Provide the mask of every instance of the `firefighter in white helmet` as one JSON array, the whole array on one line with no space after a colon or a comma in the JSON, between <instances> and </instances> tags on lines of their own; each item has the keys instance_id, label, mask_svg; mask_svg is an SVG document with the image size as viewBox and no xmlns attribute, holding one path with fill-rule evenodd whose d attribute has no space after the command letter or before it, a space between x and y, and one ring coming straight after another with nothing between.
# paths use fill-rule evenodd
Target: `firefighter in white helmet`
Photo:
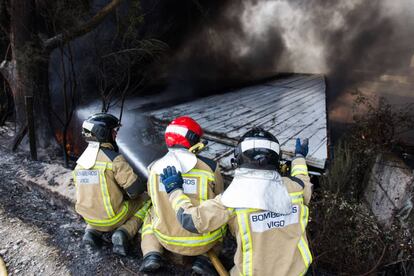
<instances>
[{"instance_id":1,"label":"firefighter in white helmet","mask_svg":"<svg viewBox=\"0 0 414 276\"><path fill-rule=\"evenodd\" d=\"M145 219L142 232L142 241L141 246L144 258L139 271L147 273L157 271L163 264L162 253L164 249L181 255L196 256L192 268L197 273L205 275L215 274L215 270L208 258L203 255L221 240L224 232L224 227L219 227L208 233L197 233L196 229L190 226L184 230L177 219L175 207L170 204L168 195L160 179L160 175L165 167L170 164L174 165L182 174L183 183L182 188L182 194L196 206L205 201L223 192L223 180L217 163L207 158L195 154L195 148L203 145L200 141L203 132L199 124L190 117L183 116L175 119L167 126L165 133L165 140L169 152L163 157L150 165L147 189L152 201L152 206Z\"/></svg>"},{"instance_id":2,"label":"firefighter in white helmet","mask_svg":"<svg viewBox=\"0 0 414 276\"><path fill-rule=\"evenodd\" d=\"M270 133L259 128L255 128L244 135L235 150L235 160L238 167L235 172L235 177L225 192L214 199L206 201L197 207L183 192L181 174L172 166L168 166L160 177L169 195L169 199L176 213L178 220L186 230L196 233L208 233L217 229L228 223L229 227L237 242L237 248L234 260L235 265L230 272L231 275L304 275L312 261L312 256L308 246L306 231L308 219L308 205L311 195L311 184L309 178L306 163L304 158L308 151L307 141L301 145L299 138L296 143L296 158L292 161L290 177L281 177L278 171L279 166L280 146L276 138Z\"/></svg>"},{"instance_id":3,"label":"firefighter in white helmet","mask_svg":"<svg viewBox=\"0 0 414 276\"><path fill-rule=\"evenodd\" d=\"M76 187L76 211L83 217L87 224L86 230L82 240L85 245L97 248L102 244L102 233L114 231L112 235L113 252L122 255L126 255L129 247L129 242L136 235L149 208L151 203L147 195L143 193L146 187L143 180L139 179L123 156L119 153L115 138L120 125L119 121L113 114L99 113L91 116L84 121L82 134L88 143L88 147L77 161L77 165L73 173Z\"/></svg>"}]
</instances>

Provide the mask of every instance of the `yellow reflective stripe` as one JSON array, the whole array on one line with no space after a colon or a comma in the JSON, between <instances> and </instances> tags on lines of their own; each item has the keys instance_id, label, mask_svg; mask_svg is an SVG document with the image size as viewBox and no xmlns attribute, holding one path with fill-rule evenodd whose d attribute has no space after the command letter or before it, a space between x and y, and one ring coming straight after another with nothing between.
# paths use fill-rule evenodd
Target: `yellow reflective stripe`
<instances>
[{"instance_id":1,"label":"yellow reflective stripe","mask_svg":"<svg viewBox=\"0 0 414 276\"><path fill-rule=\"evenodd\" d=\"M236 212L237 214L242 213L249 213L259 211L263 211L263 210L255 208L245 208L241 209L236 209Z\"/></svg>"},{"instance_id":2,"label":"yellow reflective stripe","mask_svg":"<svg viewBox=\"0 0 414 276\"><path fill-rule=\"evenodd\" d=\"M182 175L184 177L194 177L198 179L200 184L198 188L199 198L200 203L208 199L208 180L213 181L214 181L214 175L210 172L204 170L196 169L192 169L191 171L187 173Z\"/></svg>"},{"instance_id":3,"label":"yellow reflective stripe","mask_svg":"<svg viewBox=\"0 0 414 276\"><path fill-rule=\"evenodd\" d=\"M223 234L223 231L225 231L225 226L222 227L212 232L200 236L184 237L176 237L168 236L162 233L158 230L157 229L153 229L155 235L164 243L174 245L188 247L196 247L206 245L211 243L221 238Z\"/></svg>"},{"instance_id":4,"label":"yellow reflective stripe","mask_svg":"<svg viewBox=\"0 0 414 276\"><path fill-rule=\"evenodd\" d=\"M112 170L113 168L112 162L110 162L96 161L93 167L89 169L99 169L106 170L104 169ZM76 166L75 170L86 169L79 165Z\"/></svg>"},{"instance_id":5,"label":"yellow reflective stripe","mask_svg":"<svg viewBox=\"0 0 414 276\"><path fill-rule=\"evenodd\" d=\"M201 185L199 185L199 197L200 205L203 201L207 200L207 184L208 178L204 177L200 177L199 179L201 180Z\"/></svg>"},{"instance_id":6,"label":"yellow reflective stripe","mask_svg":"<svg viewBox=\"0 0 414 276\"><path fill-rule=\"evenodd\" d=\"M109 192L104 171L100 171L99 174L100 180L100 184L103 201L106 212L109 218L111 218L115 216L115 212L114 212L111 204Z\"/></svg>"},{"instance_id":7,"label":"yellow reflective stripe","mask_svg":"<svg viewBox=\"0 0 414 276\"><path fill-rule=\"evenodd\" d=\"M293 203L303 204L303 199L294 199L296 200L292 200L292 204Z\"/></svg>"},{"instance_id":8,"label":"yellow reflective stripe","mask_svg":"<svg viewBox=\"0 0 414 276\"><path fill-rule=\"evenodd\" d=\"M188 196L184 195L186 194L181 194L181 195L173 200L172 205L175 212L183 205L181 204L187 203L191 203L191 201Z\"/></svg>"},{"instance_id":9,"label":"yellow reflective stripe","mask_svg":"<svg viewBox=\"0 0 414 276\"><path fill-rule=\"evenodd\" d=\"M299 192L289 193L290 197L291 197L292 203L303 203L303 196L304 194L302 190L301 192Z\"/></svg>"},{"instance_id":10,"label":"yellow reflective stripe","mask_svg":"<svg viewBox=\"0 0 414 276\"><path fill-rule=\"evenodd\" d=\"M99 176L101 192L105 210L109 219L115 217L115 213L111 204L109 192L106 180L105 174L105 170L112 170L112 163L110 162L97 161L93 167L89 170L96 169L94 170L99 170ZM83 168L80 165L79 168Z\"/></svg>"},{"instance_id":11,"label":"yellow reflective stripe","mask_svg":"<svg viewBox=\"0 0 414 276\"><path fill-rule=\"evenodd\" d=\"M136 217L142 220L144 220L146 213L147 213L151 203L151 200L147 200L144 204L134 215Z\"/></svg>"},{"instance_id":12,"label":"yellow reflective stripe","mask_svg":"<svg viewBox=\"0 0 414 276\"><path fill-rule=\"evenodd\" d=\"M156 216L158 216L157 209L156 205L157 205L156 191L157 175L155 174L151 174L149 178L150 182L149 183L150 185L149 190L152 203L153 204Z\"/></svg>"},{"instance_id":13,"label":"yellow reflective stripe","mask_svg":"<svg viewBox=\"0 0 414 276\"><path fill-rule=\"evenodd\" d=\"M124 218L128 211L129 207L129 206L128 202L125 202L121 211L115 216L109 219L103 220L96 220L85 218L84 219L87 223L93 226L111 226L115 225Z\"/></svg>"},{"instance_id":14,"label":"yellow reflective stripe","mask_svg":"<svg viewBox=\"0 0 414 276\"><path fill-rule=\"evenodd\" d=\"M297 164L293 166L292 169L292 170L299 169L299 168L302 169L307 170L307 165Z\"/></svg>"},{"instance_id":15,"label":"yellow reflective stripe","mask_svg":"<svg viewBox=\"0 0 414 276\"><path fill-rule=\"evenodd\" d=\"M213 181L215 180L215 176L212 172L200 169L195 169L195 168L191 170L190 173L193 173L194 172L198 174L201 174L207 177L208 180Z\"/></svg>"},{"instance_id":16,"label":"yellow reflective stripe","mask_svg":"<svg viewBox=\"0 0 414 276\"><path fill-rule=\"evenodd\" d=\"M109 219L104 221L108 221L115 218L119 216L115 214L115 213L111 204L111 201L107 183L105 174L105 170L112 170L112 163L110 162L97 161L94 165L90 170L98 170L99 172L99 179L102 198L104 205L105 210ZM74 176L75 186L76 184L76 171L82 169L82 167L78 165L74 172ZM93 221L91 224L94 223Z\"/></svg>"},{"instance_id":17,"label":"yellow reflective stripe","mask_svg":"<svg viewBox=\"0 0 414 276\"><path fill-rule=\"evenodd\" d=\"M142 229L142 233L141 235L143 236L148 234L152 234L154 233L152 227L152 225L150 224L145 225Z\"/></svg>"},{"instance_id":18,"label":"yellow reflective stripe","mask_svg":"<svg viewBox=\"0 0 414 276\"><path fill-rule=\"evenodd\" d=\"M199 199L200 203L203 201L204 201L204 196L205 192L204 191L205 187L205 183L206 177L205 179L204 175L193 174L191 173L181 175L184 177L190 177L197 178L199 183L198 188Z\"/></svg>"},{"instance_id":19,"label":"yellow reflective stripe","mask_svg":"<svg viewBox=\"0 0 414 276\"><path fill-rule=\"evenodd\" d=\"M291 172L291 176L295 176L300 174L307 175L308 175L308 170L306 165L294 165L292 168Z\"/></svg>"},{"instance_id":20,"label":"yellow reflective stripe","mask_svg":"<svg viewBox=\"0 0 414 276\"><path fill-rule=\"evenodd\" d=\"M77 188L76 175L76 170L72 171L73 180L74 182L75 188Z\"/></svg>"},{"instance_id":21,"label":"yellow reflective stripe","mask_svg":"<svg viewBox=\"0 0 414 276\"><path fill-rule=\"evenodd\" d=\"M237 210L236 212L238 221L239 231L241 237L242 243L242 251L243 275L253 275L253 256L252 239L248 221L248 210Z\"/></svg>"},{"instance_id":22,"label":"yellow reflective stripe","mask_svg":"<svg viewBox=\"0 0 414 276\"><path fill-rule=\"evenodd\" d=\"M150 213L148 211L145 217L144 222L144 223L142 227L141 236L143 236L149 234L153 234L152 225L149 221L150 217Z\"/></svg>"},{"instance_id":23,"label":"yellow reflective stripe","mask_svg":"<svg viewBox=\"0 0 414 276\"><path fill-rule=\"evenodd\" d=\"M154 233L152 229L153 228L146 228L148 229L143 229L141 236L143 237L144 236L149 234L153 234Z\"/></svg>"},{"instance_id":24,"label":"yellow reflective stripe","mask_svg":"<svg viewBox=\"0 0 414 276\"><path fill-rule=\"evenodd\" d=\"M292 197L301 196L305 195L304 194L304 192L302 191L298 191L300 192L293 192L288 194Z\"/></svg>"},{"instance_id":25,"label":"yellow reflective stripe","mask_svg":"<svg viewBox=\"0 0 414 276\"><path fill-rule=\"evenodd\" d=\"M299 242L298 247L298 248L300 252L305 265L306 270L312 262L312 256L308 246L306 242L302 236Z\"/></svg>"},{"instance_id":26,"label":"yellow reflective stripe","mask_svg":"<svg viewBox=\"0 0 414 276\"><path fill-rule=\"evenodd\" d=\"M95 164L93 168L100 168L105 169L112 170L113 166L112 168L112 163L110 162L106 162L99 161L95 162Z\"/></svg>"},{"instance_id":27,"label":"yellow reflective stripe","mask_svg":"<svg viewBox=\"0 0 414 276\"><path fill-rule=\"evenodd\" d=\"M303 233L305 233L305 231L308 221L309 214L309 210L308 207L302 204L300 205L301 213L301 217L300 221L302 232Z\"/></svg>"}]
</instances>

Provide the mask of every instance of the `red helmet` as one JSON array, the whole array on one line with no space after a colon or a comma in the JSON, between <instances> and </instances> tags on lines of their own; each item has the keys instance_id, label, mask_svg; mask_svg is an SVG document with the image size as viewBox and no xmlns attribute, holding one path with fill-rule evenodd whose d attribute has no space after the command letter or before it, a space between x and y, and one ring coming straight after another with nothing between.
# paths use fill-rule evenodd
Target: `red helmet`
<instances>
[{"instance_id":1,"label":"red helmet","mask_svg":"<svg viewBox=\"0 0 414 276\"><path fill-rule=\"evenodd\" d=\"M189 148L198 143L200 139L203 134L203 130L197 122L191 118L187 116L183 116L177 118L170 123L167 127L165 133L165 139L167 147L182 146L186 148Z\"/></svg>"}]
</instances>

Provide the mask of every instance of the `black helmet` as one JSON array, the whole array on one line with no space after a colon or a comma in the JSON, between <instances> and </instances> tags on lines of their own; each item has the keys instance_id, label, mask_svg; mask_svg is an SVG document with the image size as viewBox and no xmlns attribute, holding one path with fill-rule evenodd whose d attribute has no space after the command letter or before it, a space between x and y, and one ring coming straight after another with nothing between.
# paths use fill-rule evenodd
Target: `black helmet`
<instances>
[{"instance_id":1,"label":"black helmet","mask_svg":"<svg viewBox=\"0 0 414 276\"><path fill-rule=\"evenodd\" d=\"M114 116L110 114L104 113L99 113L91 116L86 120L84 122L82 126L82 134L86 141L95 141L104 143L106 142L110 143L114 143L112 135L112 130L120 127L121 125L118 119Z\"/></svg>"},{"instance_id":2,"label":"black helmet","mask_svg":"<svg viewBox=\"0 0 414 276\"><path fill-rule=\"evenodd\" d=\"M269 170L276 170L279 168L280 156L280 146L278 140L270 132L266 131L261 128L254 128L243 135L234 151L235 161L238 166L244 168L260 169Z\"/></svg>"}]
</instances>

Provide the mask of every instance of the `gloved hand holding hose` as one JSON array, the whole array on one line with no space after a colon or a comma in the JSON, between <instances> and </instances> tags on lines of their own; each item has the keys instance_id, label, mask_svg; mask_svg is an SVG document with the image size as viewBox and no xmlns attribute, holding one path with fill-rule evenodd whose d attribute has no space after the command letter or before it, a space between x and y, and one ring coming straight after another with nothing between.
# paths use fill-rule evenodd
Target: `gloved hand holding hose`
<instances>
[{"instance_id":1,"label":"gloved hand holding hose","mask_svg":"<svg viewBox=\"0 0 414 276\"><path fill-rule=\"evenodd\" d=\"M300 138L298 138L296 139L295 154L297 156L301 156L306 157L306 156L308 153L309 149L308 144L309 144L309 140L308 139L304 139L302 144Z\"/></svg>"},{"instance_id":2,"label":"gloved hand holding hose","mask_svg":"<svg viewBox=\"0 0 414 276\"><path fill-rule=\"evenodd\" d=\"M163 169L163 174L159 175L161 176L161 180L165 187L166 191L168 194L177 189L182 189L183 183L183 179L181 173L182 172L177 172L175 166L166 166L168 167Z\"/></svg>"}]
</instances>

